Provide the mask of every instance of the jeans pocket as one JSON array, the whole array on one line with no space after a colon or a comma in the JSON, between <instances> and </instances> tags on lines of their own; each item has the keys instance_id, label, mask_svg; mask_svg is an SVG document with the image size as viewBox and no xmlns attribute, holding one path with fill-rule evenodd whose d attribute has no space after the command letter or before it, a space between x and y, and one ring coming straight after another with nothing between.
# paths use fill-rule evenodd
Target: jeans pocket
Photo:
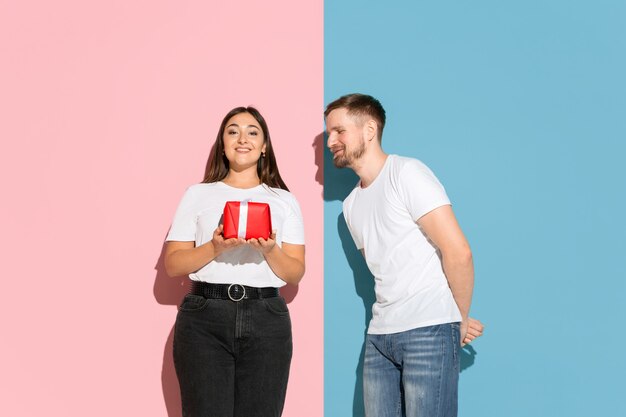
<instances>
[{"instance_id":1,"label":"jeans pocket","mask_svg":"<svg viewBox=\"0 0 626 417\"><path fill-rule=\"evenodd\" d=\"M202 296L193 294L189 294L184 297L182 302L178 308L179 311L184 312L192 312L201 311L205 309L208 304L209 300Z\"/></svg>"},{"instance_id":2,"label":"jeans pocket","mask_svg":"<svg viewBox=\"0 0 626 417\"><path fill-rule=\"evenodd\" d=\"M274 314L282 316L288 315L289 311L286 303L282 295L277 297L265 298L263 300L265 306L268 311Z\"/></svg>"}]
</instances>

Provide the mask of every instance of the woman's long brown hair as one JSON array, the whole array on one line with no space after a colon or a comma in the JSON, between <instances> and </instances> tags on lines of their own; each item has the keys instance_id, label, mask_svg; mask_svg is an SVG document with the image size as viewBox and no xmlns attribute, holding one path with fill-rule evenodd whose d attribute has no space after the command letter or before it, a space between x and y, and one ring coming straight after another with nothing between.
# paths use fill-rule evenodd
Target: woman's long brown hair
<instances>
[{"instance_id":1,"label":"woman's long brown hair","mask_svg":"<svg viewBox=\"0 0 626 417\"><path fill-rule=\"evenodd\" d=\"M224 153L223 135L228 121L234 116L241 113L247 113L253 116L260 126L264 136L264 142L266 146L265 153L265 157L260 157L257 163L257 173L261 183L265 184L271 187L284 189L288 191L288 188L282 179L280 175L272 145L268 128L265 120L258 110L253 107L237 107L230 111L224 118L220 126L215 143L212 148L208 159L204 177L202 183L211 183L220 181L226 177L229 171L229 162Z\"/></svg>"}]
</instances>

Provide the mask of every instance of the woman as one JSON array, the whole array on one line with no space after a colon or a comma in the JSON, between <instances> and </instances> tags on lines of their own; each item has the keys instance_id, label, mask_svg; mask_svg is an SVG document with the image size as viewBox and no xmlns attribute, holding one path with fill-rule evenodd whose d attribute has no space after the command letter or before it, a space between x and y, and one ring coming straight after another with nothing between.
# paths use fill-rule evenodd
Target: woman
<instances>
[{"instance_id":1,"label":"woman","mask_svg":"<svg viewBox=\"0 0 626 417\"><path fill-rule=\"evenodd\" d=\"M238 107L229 112L222 121L209 161L204 181L188 188L180 203L166 241L165 266L169 276L188 275L194 282L192 292L185 297L177 315L174 338L174 361L181 389L183 415L191 417L224 417L281 416L284 401L292 352L291 325L287 306L277 289L287 283L298 284L304 273L304 241L302 217L298 203L280 177L266 122L258 111L251 107ZM223 238L221 218L226 201L248 200L269 203L274 230L268 239Z\"/></svg>"}]
</instances>

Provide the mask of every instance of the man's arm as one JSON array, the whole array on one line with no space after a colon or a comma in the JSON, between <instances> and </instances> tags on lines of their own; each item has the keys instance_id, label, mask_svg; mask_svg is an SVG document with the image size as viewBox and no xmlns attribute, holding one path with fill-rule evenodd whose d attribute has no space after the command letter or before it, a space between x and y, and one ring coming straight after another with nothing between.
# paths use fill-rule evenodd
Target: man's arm
<instances>
[{"instance_id":1,"label":"man's arm","mask_svg":"<svg viewBox=\"0 0 626 417\"><path fill-rule=\"evenodd\" d=\"M468 243L460 228L450 205L444 205L422 216L417 222L422 230L441 252L443 268L454 298L462 316L461 335L461 340L464 341L468 328L468 320L474 281L474 271L471 251Z\"/></svg>"}]
</instances>

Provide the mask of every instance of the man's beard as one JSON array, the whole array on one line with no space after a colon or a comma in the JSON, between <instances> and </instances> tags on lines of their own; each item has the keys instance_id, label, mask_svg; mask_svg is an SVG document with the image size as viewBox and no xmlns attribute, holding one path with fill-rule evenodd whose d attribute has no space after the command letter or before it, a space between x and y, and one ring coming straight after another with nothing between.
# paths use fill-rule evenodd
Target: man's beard
<instances>
[{"instance_id":1,"label":"man's beard","mask_svg":"<svg viewBox=\"0 0 626 417\"><path fill-rule=\"evenodd\" d=\"M354 162L363 156L365 152L365 144L364 139L355 150L349 151L344 146L344 154L333 159L334 166L338 168L342 168L351 166Z\"/></svg>"}]
</instances>

